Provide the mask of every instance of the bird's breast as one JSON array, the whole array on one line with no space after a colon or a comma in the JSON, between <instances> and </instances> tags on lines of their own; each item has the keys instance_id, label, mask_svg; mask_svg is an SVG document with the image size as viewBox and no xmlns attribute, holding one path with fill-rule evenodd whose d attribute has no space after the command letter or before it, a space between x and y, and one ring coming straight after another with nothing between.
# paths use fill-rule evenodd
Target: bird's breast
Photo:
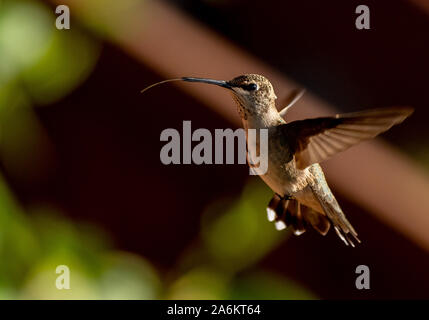
<instances>
[{"instance_id":1,"label":"bird's breast","mask_svg":"<svg viewBox=\"0 0 429 320\"><path fill-rule=\"evenodd\" d=\"M280 195L292 194L306 187L308 183L306 178L309 174L308 169L302 170L297 169L295 159L284 137L280 136L275 127L268 129L268 167L266 172L259 175L269 187L276 193ZM248 143L248 148L251 153L259 154L260 144L265 142L263 140L257 139L256 144Z\"/></svg>"}]
</instances>

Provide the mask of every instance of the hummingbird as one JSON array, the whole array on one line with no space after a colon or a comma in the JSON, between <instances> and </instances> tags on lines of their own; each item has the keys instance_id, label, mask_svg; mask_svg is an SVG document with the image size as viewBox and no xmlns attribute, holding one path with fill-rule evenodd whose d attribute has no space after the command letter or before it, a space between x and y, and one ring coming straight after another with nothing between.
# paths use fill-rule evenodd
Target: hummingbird
<instances>
[{"instance_id":1,"label":"hummingbird","mask_svg":"<svg viewBox=\"0 0 429 320\"><path fill-rule=\"evenodd\" d=\"M338 236L346 245L355 246L355 242L360 243L357 232L346 217L329 187L320 163L362 141L370 139L404 121L415 110L410 107L389 107L323 117L286 122L287 112L302 95L304 91L297 91L289 98L290 102L279 112L276 106L276 95L270 81L262 75L254 74L244 74L227 81L202 78L186 77L162 81L146 88L142 92L158 84L173 81L197 82L219 86L231 92L244 129L268 129L268 170L259 176L270 187L274 194L267 207L267 219L274 223L277 230L282 230L290 226L295 235L302 235L310 226L322 235L326 235L332 226ZM248 143L248 148L259 146Z\"/></svg>"}]
</instances>

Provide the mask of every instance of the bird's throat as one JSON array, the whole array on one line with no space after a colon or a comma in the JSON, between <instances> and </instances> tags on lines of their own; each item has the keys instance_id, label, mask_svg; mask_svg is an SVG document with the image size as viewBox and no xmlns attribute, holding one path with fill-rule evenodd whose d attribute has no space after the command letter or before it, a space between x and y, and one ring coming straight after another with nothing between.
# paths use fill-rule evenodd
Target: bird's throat
<instances>
[{"instance_id":1,"label":"bird's throat","mask_svg":"<svg viewBox=\"0 0 429 320\"><path fill-rule=\"evenodd\" d=\"M272 105L247 105L246 101L244 101L235 95L233 95L234 100L236 104L238 112L242 121L244 129L254 129L267 128L279 125L285 122L277 110L274 104Z\"/></svg>"},{"instance_id":2,"label":"bird's throat","mask_svg":"<svg viewBox=\"0 0 429 320\"><path fill-rule=\"evenodd\" d=\"M257 129L274 127L285 123L284 119L283 119L275 108L269 108L264 112L257 112L247 115L247 119L242 119L244 129Z\"/></svg>"}]
</instances>

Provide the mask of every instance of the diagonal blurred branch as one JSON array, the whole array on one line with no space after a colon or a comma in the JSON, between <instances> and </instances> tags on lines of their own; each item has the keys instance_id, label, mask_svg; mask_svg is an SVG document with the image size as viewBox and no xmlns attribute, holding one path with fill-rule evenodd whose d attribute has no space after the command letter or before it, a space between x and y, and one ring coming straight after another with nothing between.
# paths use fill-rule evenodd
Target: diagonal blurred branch
<instances>
[{"instance_id":1,"label":"diagonal blurred branch","mask_svg":"<svg viewBox=\"0 0 429 320\"><path fill-rule=\"evenodd\" d=\"M53 2L70 5L72 13L77 12L85 21L110 37L112 41L134 56L143 63L148 65L166 78L181 76L200 76L223 79L229 79L242 73L258 73L266 75L272 82L280 98L297 87L292 81L255 58L242 51L226 40L161 1L118 1L52 0ZM376 215L391 226L402 232L422 247L429 249L429 176L417 167L406 156L378 140L359 145L351 150L337 156L325 165L330 180L341 193ZM220 89L204 86L181 85L185 91L228 119L235 125L241 125L231 98ZM336 112L334 108L311 94L307 93L298 103L299 107L291 112L291 119L298 117L312 117Z\"/></svg>"},{"instance_id":2,"label":"diagonal blurred branch","mask_svg":"<svg viewBox=\"0 0 429 320\"><path fill-rule=\"evenodd\" d=\"M426 0L408 0L412 3L419 7L423 10L426 11L427 14L429 14L429 2Z\"/></svg>"}]
</instances>

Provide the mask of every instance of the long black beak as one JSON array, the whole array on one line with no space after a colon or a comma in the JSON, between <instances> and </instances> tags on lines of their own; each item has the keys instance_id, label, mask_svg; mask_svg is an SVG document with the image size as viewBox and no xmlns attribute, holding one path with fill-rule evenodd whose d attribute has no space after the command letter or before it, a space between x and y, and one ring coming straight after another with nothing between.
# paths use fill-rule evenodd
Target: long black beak
<instances>
[{"instance_id":1,"label":"long black beak","mask_svg":"<svg viewBox=\"0 0 429 320\"><path fill-rule=\"evenodd\" d=\"M158 82L151 85L141 90L141 94L142 93L157 85L169 82L177 81L198 82L216 85L220 86L225 88L232 89L232 86L226 81L215 80L202 78L184 77L181 78L169 79Z\"/></svg>"},{"instance_id":2,"label":"long black beak","mask_svg":"<svg viewBox=\"0 0 429 320\"><path fill-rule=\"evenodd\" d=\"M216 85L222 87L230 89L232 89L232 86L226 81L221 80L217 80L201 78L185 77L180 78L184 81L191 82L198 82Z\"/></svg>"}]
</instances>

